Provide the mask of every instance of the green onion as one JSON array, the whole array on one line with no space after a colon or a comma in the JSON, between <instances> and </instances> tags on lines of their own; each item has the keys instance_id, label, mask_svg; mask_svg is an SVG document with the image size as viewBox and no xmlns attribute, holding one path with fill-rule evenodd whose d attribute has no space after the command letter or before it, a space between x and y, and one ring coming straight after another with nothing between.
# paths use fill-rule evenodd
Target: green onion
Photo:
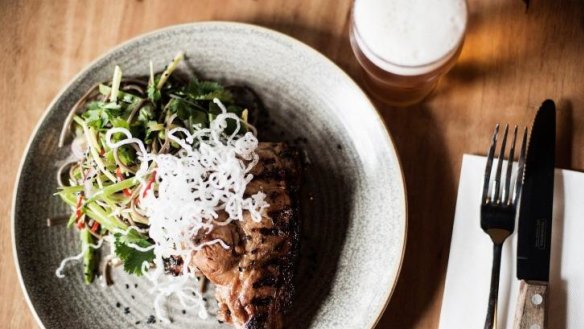
<instances>
[{"instance_id":1,"label":"green onion","mask_svg":"<svg viewBox=\"0 0 584 329\"><path fill-rule=\"evenodd\" d=\"M87 202L93 202L97 199L101 198L106 197L114 193L123 191L124 189L132 187L138 183L138 179L134 177L133 178L127 179L117 183L109 185L104 187L93 195Z\"/></svg>"},{"instance_id":2,"label":"green onion","mask_svg":"<svg viewBox=\"0 0 584 329\"><path fill-rule=\"evenodd\" d=\"M95 162L100 170L113 182L117 181L116 180L115 176L110 172L106 170L105 166L100 157L99 153L101 150L101 148L97 141L96 137L96 133L93 127L88 127L81 117L76 116L72 119L82 127L87 139L89 147L90 152Z\"/></svg>"},{"instance_id":3,"label":"green onion","mask_svg":"<svg viewBox=\"0 0 584 329\"><path fill-rule=\"evenodd\" d=\"M81 243L82 241L83 261L84 281L86 284L90 284L93 282L95 274L95 267L96 263L94 255L96 250L90 245L94 245L94 237L90 232L89 228L86 227L80 231Z\"/></svg>"},{"instance_id":4,"label":"green onion","mask_svg":"<svg viewBox=\"0 0 584 329\"><path fill-rule=\"evenodd\" d=\"M112 87L110 97L110 101L115 103L116 101L117 103L118 94L122 76L122 72L119 66L117 64L114 69L114 71L112 81Z\"/></svg>"},{"instance_id":5,"label":"green onion","mask_svg":"<svg viewBox=\"0 0 584 329\"><path fill-rule=\"evenodd\" d=\"M168 66L161 76L159 81L156 87L159 90L161 90L163 86L172 73L176 68L180 62L184 59L184 52L179 52Z\"/></svg>"},{"instance_id":6,"label":"green onion","mask_svg":"<svg viewBox=\"0 0 584 329\"><path fill-rule=\"evenodd\" d=\"M117 229L124 230L128 228L128 225L120 221L118 218L107 213L105 209L95 203L88 203L86 202L83 207L84 207L84 213L89 217L99 222L101 226L109 231L113 231ZM74 208L76 205L76 196L71 194L62 193L58 193L62 200Z\"/></svg>"}]
</instances>

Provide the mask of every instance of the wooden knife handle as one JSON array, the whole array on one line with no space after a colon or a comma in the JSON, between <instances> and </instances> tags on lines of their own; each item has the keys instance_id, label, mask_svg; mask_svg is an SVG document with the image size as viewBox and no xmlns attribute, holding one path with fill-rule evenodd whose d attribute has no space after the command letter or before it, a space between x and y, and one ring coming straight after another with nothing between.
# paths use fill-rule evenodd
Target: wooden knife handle
<instances>
[{"instance_id":1,"label":"wooden knife handle","mask_svg":"<svg viewBox=\"0 0 584 329\"><path fill-rule=\"evenodd\" d=\"M548 286L547 282L531 282L521 281L520 286L520 290L518 298L518 302L515 315L514 329L547 329L546 315L547 311L548 290Z\"/></svg>"}]
</instances>

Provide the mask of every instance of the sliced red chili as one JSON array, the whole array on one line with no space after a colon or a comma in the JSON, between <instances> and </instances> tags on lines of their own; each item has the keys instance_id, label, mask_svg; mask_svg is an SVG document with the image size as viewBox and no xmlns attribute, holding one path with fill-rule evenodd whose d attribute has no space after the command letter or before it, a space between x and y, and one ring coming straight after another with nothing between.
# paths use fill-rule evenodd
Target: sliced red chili
<instances>
[{"instance_id":1,"label":"sliced red chili","mask_svg":"<svg viewBox=\"0 0 584 329\"><path fill-rule=\"evenodd\" d=\"M124 180L123 176L121 172L121 169L118 167L116 170L116 174L119 182L123 181ZM124 190L123 188L123 193L126 197L130 197L132 194L130 190L126 188Z\"/></svg>"},{"instance_id":2,"label":"sliced red chili","mask_svg":"<svg viewBox=\"0 0 584 329\"><path fill-rule=\"evenodd\" d=\"M94 222L91 228L91 232L96 233L99 228L99 226L100 226L98 222L94 220Z\"/></svg>"},{"instance_id":3,"label":"sliced red chili","mask_svg":"<svg viewBox=\"0 0 584 329\"><path fill-rule=\"evenodd\" d=\"M82 193L79 193L77 200L76 209L76 220L78 221L81 217L83 213L82 210L82 203L83 197Z\"/></svg>"},{"instance_id":4,"label":"sliced red chili","mask_svg":"<svg viewBox=\"0 0 584 329\"><path fill-rule=\"evenodd\" d=\"M149 180L143 193L143 197L145 197L148 191L151 189L154 182L156 178L156 171L153 171L153 172Z\"/></svg>"}]
</instances>

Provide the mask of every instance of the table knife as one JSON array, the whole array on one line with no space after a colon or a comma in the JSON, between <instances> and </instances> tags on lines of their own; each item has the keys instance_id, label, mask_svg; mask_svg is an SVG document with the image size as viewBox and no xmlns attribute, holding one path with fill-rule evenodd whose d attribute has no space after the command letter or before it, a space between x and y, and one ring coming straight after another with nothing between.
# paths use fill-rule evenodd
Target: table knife
<instances>
[{"instance_id":1,"label":"table knife","mask_svg":"<svg viewBox=\"0 0 584 329\"><path fill-rule=\"evenodd\" d=\"M550 259L554 182L556 120L555 115L556 111L554 101L546 100L537 112L531 133L525 166L524 181L519 207L517 247L517 277L521 282L515 318L514 329L546 329L546 316L549 292L548 290Z\"/></svg>"}]
</instances>

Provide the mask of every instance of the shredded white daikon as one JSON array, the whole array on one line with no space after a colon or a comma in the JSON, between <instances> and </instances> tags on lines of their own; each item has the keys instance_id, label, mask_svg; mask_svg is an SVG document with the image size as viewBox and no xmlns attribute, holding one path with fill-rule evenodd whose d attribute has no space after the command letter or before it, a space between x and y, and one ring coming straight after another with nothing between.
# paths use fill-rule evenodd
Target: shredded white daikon
<instances>
[{"instance_id":1,"label":"shredded white daikon","mask_svg":"<svg viewBox=\"0 0 584 329\"><path fill-rule=\"evenodd\" d=\"M248 211L253 221L261 221L263 212L269 205L265 202L265 196L261 191L249 197L244 196L246 187L253 177L249 172L258 161L258 156L255 152L259 142L252 133L248 132L242 136L236 134L243 123L234 113L228 113L219 100L213 100L223 111L211 123L209 128L194 127L193 133L183 128L175 128L167 132L167 138L181 147L176 155L148 153L140 140L133 137L126 128L111 128L106 135L106 143L112 149L129 144L138 144L140 168L135 176L142 182L138 208L149 220L149 236L155 243L153 247L155 256L153 269L147 262L143 264L144 274L153 284L150 292L156 296L154 304L157 317L163 321L170 321L161 308L169 296L175 296L185 308L199 308L199 316L204 318L208 317L202 297L198 292L197 280L188 267L193 252L211 244L219 244L227 250L231 247L219 239L196 245L193 238L200 232L210 232L216 223L224 224L232 221L243 220L243 213ZM183 260L182 275L178 276L165 275L164 260L172 256L178 256ZM225 132L229 121L234 122L237 128L234 133L229 134ZM112 141L114 134L122 133L125 138L117 142ZM228 215L226 221L216 222L221 211ZM154 178L155 185L147 183ZM130 245L138 250L138 246Z\"/></svg>"}]
</instances>

